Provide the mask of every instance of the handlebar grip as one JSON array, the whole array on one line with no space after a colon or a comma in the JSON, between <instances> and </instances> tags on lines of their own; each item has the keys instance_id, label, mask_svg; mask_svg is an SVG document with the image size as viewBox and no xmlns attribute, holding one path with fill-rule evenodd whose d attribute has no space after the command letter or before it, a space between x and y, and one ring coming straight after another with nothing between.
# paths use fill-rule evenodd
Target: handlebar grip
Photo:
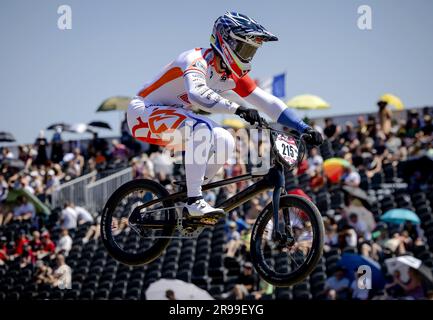
<instances>
[{"instance_id":1,"label":"handlebar grip","mask_svg":"<svg viewBox=\"0 0 433 320\"><path fill-rule=\"evenodd\" d=\"M261 116L260 120L261 118L261 127L266 128L269 126L268 122L263 118Z\"/></svg>"},{"instance_id":2,"label":"handlebar grip","mask_svg":"<svg viewBox=\"0 0 433 320\"><path fill-rule=\"evenodd\" d=\"M303 134L302 134L301 138L302 136L302 138L305 142L310 144L312 142L313 138L311 134L305 133Z\"/></svg>"}]
</instances>

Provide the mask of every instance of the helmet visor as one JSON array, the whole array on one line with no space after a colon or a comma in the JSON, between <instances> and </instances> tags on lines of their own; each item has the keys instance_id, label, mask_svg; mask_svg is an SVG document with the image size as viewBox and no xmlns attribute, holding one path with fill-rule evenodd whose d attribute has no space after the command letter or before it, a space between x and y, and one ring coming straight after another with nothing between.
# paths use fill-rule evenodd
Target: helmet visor
<instances>
[{"instance_id":1,"label":"helmet visor","mask_svg":"<svg viewBox=\"0 0 433 320\"><path fill-rule=\"evenodd\" d=\"M232 48L238 57L244 62L250 62L254 56L258 48L257 46L254 46L245 42L236 40L235 42L235 46L236 47Z\"/></svg>"}]
</instances>

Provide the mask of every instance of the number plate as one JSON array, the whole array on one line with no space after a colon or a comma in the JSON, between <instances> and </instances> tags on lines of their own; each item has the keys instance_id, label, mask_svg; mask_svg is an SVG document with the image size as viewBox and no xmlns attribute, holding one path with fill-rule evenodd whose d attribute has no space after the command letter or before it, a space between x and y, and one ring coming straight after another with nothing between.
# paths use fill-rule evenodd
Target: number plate
<instances>
[{"instance_id":1,"label":"number plate","mask_svg":"<svg viewBox=\"0 0 433 320\"><path fill-rule=\"evenodd\" d=\"M295 139L292 137L281 134L278 134L275 140L275 146L277 150L279 155L289 164L292 165L297 162L298 158L298 153L299 153L297 145Z\"/></svg>"}]
</instances>

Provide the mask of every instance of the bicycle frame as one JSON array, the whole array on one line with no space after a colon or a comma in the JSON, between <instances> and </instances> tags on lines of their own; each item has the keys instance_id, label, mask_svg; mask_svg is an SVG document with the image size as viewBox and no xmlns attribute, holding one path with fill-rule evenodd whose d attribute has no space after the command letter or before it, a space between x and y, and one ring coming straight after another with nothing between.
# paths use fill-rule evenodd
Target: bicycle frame
<instances>
[{"instance_id":1,"label":"bicycle frame","mask_svg":"<svg viewBox=\"0 0 433 320\"><path fill-rule=\"evenodd\" d=\"M270 168L266 174L262 174L256 175L249 173L219 181L213 182L202 186L202 191L205 191L231 184L256 178L263 178L230 198L216 205L217 207L221 208L226 212L233 210L254 197L259 194L273 188L272 204L273 210L273 220L276 227L274 229L276 233L275 236L280 239L288 239L284 236L282 236L286 231L281 232L279 221L279 207L281 194L286 192L285 191L284 165L276 158L274 166ZM155 199L136 207L134 211L140 211L145 208L165 201L170 202L186 202L187 198L187 190L183 190L172 194L163 198ZM288 211L284 210L283 213L283 219L285 224L290 224ZM272 151L274 142L271 136L271 149ZM158 223L153 222L152 225L158 225Z\"/></svg>"},{"instance_id":2,"label":"bicycle frame","mask_svg":"<svg viewBox=\"0 0 433 320\"><path fill-rule=\"evenodd\" d=\"M274 186L273 180L280 175L282 175L282 171L275 166L270 168L268 173L259 175L255 175L250 173L203 185L202 190L205 191L239 182L262 177L262 179L248 187L232 197L217 205L225 211L230 211L246 202L258 194L270 189ZM141 210L145 208L159 203L164 201L181 202L185 202L187 198L187 194L186 189L172 194L166 197L152 200L136 208L136 210Z\"/></svg>"}]
</instances>

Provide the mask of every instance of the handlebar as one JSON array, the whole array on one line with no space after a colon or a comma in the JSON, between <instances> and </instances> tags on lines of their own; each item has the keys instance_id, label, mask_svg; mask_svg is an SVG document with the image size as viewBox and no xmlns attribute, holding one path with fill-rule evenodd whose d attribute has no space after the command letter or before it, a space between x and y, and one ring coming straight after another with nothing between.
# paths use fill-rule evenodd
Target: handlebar
<instances>
[{"instance_id":1,"label":"handlebar","mask_svg":"<svg viewBox=\"0 0 433 320\"><path fill-rule=\"evenodd\" d=\"M281 133L286 134L288 134L288 132L286 132L272 128L264 118L261 118L261 124L260 124L256 122L257 128L262 129L268 129L272 131ZM310 144L311 144L313 138L311 134L305 133L298 134L300 133L296 131L297 132L292 134L295 135L299 137L299 139L304 141L305 143Z\"/></svg>"}]
</instances>

